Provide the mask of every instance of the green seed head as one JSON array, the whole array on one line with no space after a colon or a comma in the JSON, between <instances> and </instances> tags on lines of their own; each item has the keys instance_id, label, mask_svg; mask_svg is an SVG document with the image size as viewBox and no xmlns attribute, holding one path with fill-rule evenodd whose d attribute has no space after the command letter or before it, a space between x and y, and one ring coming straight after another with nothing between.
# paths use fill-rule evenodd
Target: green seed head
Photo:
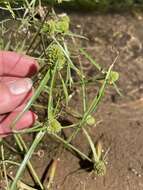
<instances>
[{"instance_id":1,"label":"green seed head","mask_svg":"<svg viewBox=\"0 0 143 190\"><path fill-rule=\"evenodd\" d=\"M106 166L104 161L101 160L97 163L95 163L95 166L94 166L96 174L99 176L104 176L106 173Z\"/></svg>"},{"instance_id":2,"label":"green seed head","mask_svg":"<svg viewBox=\"0 0 143 190\"><path fill-rule=\"evenodd\" d=\"M96 122L94 117L90 115L88 115L87 118L86 123L89 125L94 125Z\"/></svg>"},{"instance_id":3,"label":"green seed head","mask_svg":"<svg viewBox=\"0 0 143 190\"><path fill-rule=\"evenodd\" d=\"M67 15L62 15L57 19L52 19L46 22L43 26L41 30L42 33L45 33L49 35L50 36L57 34L64 34L68 32L69 30L70 19L69 18Z\"/></svg>"},{"instance_id":4,"label":"green seed head","mask_svg":"<svg viewBox=\"0 0 143 190\"><path fill-rule=\"evenodd\" d=\"M44 24L42 29L41 32L46 33L51 36L52 35L54 35L56 29L55 22L54 20L50 20Z\"/></svg>"},{"instance_id":5,"label":"green seed head","mask_svg":"<svg viewBox=\"0 0 143 190\"><path fill-rule=\"evenodd\" d=\"M63 68L66 62L66 59L64 54L60 47L56 44L52 44L49 48L47 53L48 55L48 61L53 67L57 61L58 62L58 66L57 69L60 70Z\"/></svg>"},{"instance_id":6,"label":"green seed head","mask_svg":"<svg viewBox=\"0 0 143 190\"><path fill-rule=\"evenodd\" d=\"M61 124L59 123L60 122L55 119L51 119L53 120L48 124L50 124L47 129L48 133L55 133L53 134L61 132L61 128L62 128Z\"/></svg>"},{"instance_id":7,"label":"green seed head","mask_svg":"<svg viewBox=\"0 0 143 190\"><path fill-rule=\"evenodd\" d=\"M115 82L119 79L119 73L115 71L111 71L110 74L108 81L109 84L113 84Z\"/></svg>"},{"instance_id":8,"label":"green seed head","mask_svg":"<svg viewBox=\"0 0 143 190\"><path fill-rule=\"evenodd\" d=\"M56 22L56 31L59 33L67 33L69 30L69 26L70 20L68 16L66 15L62 16L61 17L59 20L59 21Z\"/></svg>"}]
</instances>

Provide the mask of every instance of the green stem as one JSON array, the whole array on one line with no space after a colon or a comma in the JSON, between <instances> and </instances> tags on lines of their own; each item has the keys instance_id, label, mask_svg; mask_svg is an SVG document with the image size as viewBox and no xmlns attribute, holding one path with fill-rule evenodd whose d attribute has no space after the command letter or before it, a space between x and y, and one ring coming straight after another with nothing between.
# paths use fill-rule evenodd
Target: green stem
<instances>
[{"instance_id":1,"label":"green stem","mask_svg":"<svg viewBox=\"0 0 143 190\"><path fill-rule=\"evenodd\" d=\"M45 134L45 132L39 132L36 137L30 148L24 158L17 172L13 182L11 186L10 190L14 190L18 189L16 188L18 180L20 179L20 177L26 166L26 164L28 164L31 157L35 149L39 143L42 139ZM42 185L41 189L44 189Z\"/></svg>"},{"instance_id":2,"label":"green stem","mask_svg":"<svg viewBox=\"0 0 143 190\"><path fill-rule=\"evenodd\" d=\"M41 189L43 189L43 187L42 183L41 183L39 178L32 165L30 161L29 162L28 160L27 165L34 180L36 184L38 184ZM14 135L16 141L20 149L20 151L22 151L23 153L23 151L27 152L28 150L28 149L24 141L20 135Z\"/></svg>"},{"instance_id":3,"label":"green stem","mask_svg":"<svg viewBox=\"0 0 143 190\"><path fill-rule=\"evenodd\" d=\"M103 96L105 88L107 84L108 79L110 75L110 73L112 69L114 64L112 64L109 68L104 81L100 89L98 94L93 100L91 104L87 110L84 114L82 119L78 127L71 135L68 139L68 142L72 142L70 141L75 138L78 133L81 129L82 127L83 129L85 122L86 124L86 120L89 114L90 115L94 110L95 112L100 101Z\"/></svg>"},{"instance_id":4,"label":"green stem","mask_svg":"<svg viewBox=\"0 0 143 190\"><path fill-rule=\"evenodd\" d=\"M63 47L57 40L53 35L53 39L62 50L65 55L67 58L70 64L71 68L77 72L77 74L81 76L81 73L79 69L75 67L75 66L71 60L68 53Z\"/></svg>"},{"instance_id":5,"label":"green stem","mask_svg":"<svg viewBox=\"0 0 143 190\"><path fill-rule=\"evenodd\" d=\"M5 160L4 155L4 148L2 144L1 146L1 150L2 162L4 174L5 179L7 188L7 190L9 190L9 185L7 176L6 167L6 163L3 161Z\"/></svg>"},{"instance_id":6,"label":"green stem","mask_svg":"<svg viewBox=\"0 0 143 190\"><path fill-rule=\"evenodd\" d=\"M47 83L50 77L50 73L49 72L51 71L48 70L46 74L38 87L34 94L24 108L12 123L10 127L13 128L15 127L15 125L17 122L22 116L31 106L33 102L37 99Z\"/></svg>"},{"instance_id":7,"label":"green stem","mask_svg":"<svg viewBox=\"0 0 143 190\"><path fill-rule=\"evenodd\" d=\"M53 70L51 70L52 77L51 80L50 89L49 93L48 108L48 119L51 120L53 116L53 100L52 96L54 83L55 75L57 70L58 62L59 61L57 61Z\"/></svg>"},{"instance_id":8,"label":"green stem","mask_svg":"<svg viewBox=\"0 0 143 190\"><path fill-rule=\"evenodd\" d=\"M52 136L53 136L57 139L64 144L69 148L73 150L78 153L81 157L89 161L90 162L92 162L92 160L87 156L79 150L70 144L65 140L59 136L55 134L52 134Z\"/></svg>"}]
</instances>

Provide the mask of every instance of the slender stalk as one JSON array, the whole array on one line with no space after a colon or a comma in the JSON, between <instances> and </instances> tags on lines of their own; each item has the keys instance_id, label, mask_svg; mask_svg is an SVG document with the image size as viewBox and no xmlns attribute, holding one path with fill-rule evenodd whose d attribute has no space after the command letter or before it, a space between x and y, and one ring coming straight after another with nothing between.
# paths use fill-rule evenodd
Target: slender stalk
<instances>
[{"instance_id":1,"label":"slender stalk","mask_svg":"<svg viewBox=\"0 0 143 190\"><path fill-rule=\"evenodd\" d=\"M38 88L35 93L22 111L16 118L14 122L13 122L11 127L14 127L16 123L22 116L31 106L32 104L40 94L44 88L44 87L48 81L50 77L49 72L48 70L45 76L41 82ZM16 141L21 151L23 152L24 150L27 151L27 149L26 145L23 140L21 136L19 135L14 135ZM28 162L28 166L30 170L32 175L35 180L39 185L41 188L42 189L43 187L37 175L32 166L30 162Z\"/></svg>"},{"instance_id":2,"label":"slender stalk","mask_svg":"<svg viewBox=\"0 0 143 190\"><path fill-rule=\"evenodd\" d=\"M37 174L32 165L30 161L28 161L27 165L34 180L37 185L39 185L40 188L43 189L43 185L42 185L40 180ZM19 147L22 152L24 151L27 152L28 150L28 149L24 141L20 135L14 135L15 139L18 144Z\"/></svg>"},{"instance_id":3,"label":"slender stalk","mask_svg":"<svg viewBox=\"0 0 143 190\"><path fill-rule=\"evenodd\" d=\"M9 190L9 185L7 175L6 166L4 160L5 160L4 155L4 147L5 146L1 145L1 149L2 161L3 168L5 180L6 182L7 190Z\"/></svg>"},{"instance_id":4,"label":"slender stalk","mask_svg":"<svg viewBox=\"0 0 143 190\"><path fill-rule=\"evenodd\" d=\"M87 107L86 103L87 105L86 101L87 103L86 91L84 77L84 76L82 73L81 80L82 84L81 83L82 89L82 93L83 107L83 111L85 114ZM79 57L79 59L80 67L81 71L83 74L82 62L81 61Z\"/></svg>"},{"instance_id":5,"label":"slender stalk","mask_svg":"<svg viewBox=\"0 0 143 190\"><path fill-rule=\"evenodd\" d=\"M42 23L37 32L30 43L29 47L26 52L26 54L28 54L34 43L38 36L40 32L42 27L43 27L43 23L44 24L49 13L49 12L48 10L43 21L42 22Z\"/></svg>"},{"instance_id":6,"label":"slender stalk","mask_svg":"<svg viewBox=\"0 0 143 190\"><path fill-rule=\"evenodd\" d=\"M89 161L90 162L92 162L92 160L87 156L79 150L65 140L59 136L55 134L52 134L52 136L53 136L61 142L66 145L66 149L67 147L73 150L77 153L83 158Z\"/></svg>"},{"instance_id":7,"label":"slender stalk","mask_svg":"<svg viewBox=\"0 0 143 190\"><path fill-rule=\"evenodd\" d=\"M76 67L75 66L71 60L68 53L57 40L53 35L53 39L62 50L63 52L67 58L69 62L72 69L76 71L80 76L81 74L80 70Z\"/></svg>"},{"instance_id":8,"label":"slender stalk","mask_svg":"<svg viewBox=\"0 0 143 190\"><path fill-rule=\"evenodd\" d=\"M19 180L21 176L23 171L24 171L25 168L27 163L28 163L35 149L39 143L42 139L45 133L46 132L39 132L36 137L27 153L26 154L17 172L13 182L10 188L10 190L16 190L16 187ZM41 189L44 189L42 186Z\"/></svg>"},{"instance_id":9,"label":"slender stalk","mask_svg":"<svg viewBox=\"0 0 143 190\"><path fill-rule=\"evenodd\" d=\"M108 79L110 75L110 73L112 69L114 64L112 64L109 68L104 81L100 89L98 94L93 100L91 104L84 114L82 119L78 127L71 135L68 139L68 143L69 142L73 139L75 138L75 137L84 125L88 116L89 115L94 111L97 109L97 105L98 105L100 101L103 96L105 88L107 84Z\"/></svg>"},{"instance_id":10,"label":"slender stalk","mask_svg":"<svg viewBox=\"0 0 143 190\"><path fill-rule=\"evenodd\" d=\"M40 84L35 93L31 98L22 111L16 118L11 125L11 128L14 128L16 123L22 116L31 106L33 102L37 99L47 83L50 77L50 71L48 70L46 74Z\"/></svg>"},{"instance_id":11,"label":"slender stalk","mask_svg":"<svg viewBox=\"0 0 143 190\"><path fill-rule=\"evenodd\" d=\"M96 163L99 162L99 159L97 154L96 151L94 144L90 136L87 131L83 128L82 128L85 135L90 145L93 155L94 160L92 160Z\"/></svg>"},{"instance_id":12,"label":"slender stalk","mask_svg":"<svg viewBox=\"0 0 143 190\"><path fill-rule=\"evenodd\" d=\"M52 119L53 115L53 100L52 96L54 83L55 79L54 81L56 72L57 71L58 61L57 61L53 70L51 70L51 74L52 76L51 81L49 94L48 107L48 118L49 120Z\"/></svg>"}]
</instances>

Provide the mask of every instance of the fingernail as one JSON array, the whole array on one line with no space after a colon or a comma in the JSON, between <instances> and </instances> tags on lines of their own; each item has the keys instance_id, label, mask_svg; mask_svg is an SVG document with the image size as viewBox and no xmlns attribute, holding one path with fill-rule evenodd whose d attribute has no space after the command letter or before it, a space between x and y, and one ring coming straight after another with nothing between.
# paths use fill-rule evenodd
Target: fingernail
<instances>
[{"instance_id":1,"label":"fingernail","mask_svg":"<svg viewBox=\"0 0 143 190\"><path fill-rule=\"evenodd\" d=\"M34 113L35 120L39 119L38 118L38 115Z\"/></svg>"},{"instance_id":2,"label":"fingernail","mask_svg":"<svg viewBox=\"0 0 143 190\"><path fill-rule=\"evenodd\" d=\"M10 91L13 95L19 95L27 92L31 89L33 84L31 79L29 78L23 78L25 79L20 79L12 82L8 84L7 84Z\"/></svg>"}]
</instances>

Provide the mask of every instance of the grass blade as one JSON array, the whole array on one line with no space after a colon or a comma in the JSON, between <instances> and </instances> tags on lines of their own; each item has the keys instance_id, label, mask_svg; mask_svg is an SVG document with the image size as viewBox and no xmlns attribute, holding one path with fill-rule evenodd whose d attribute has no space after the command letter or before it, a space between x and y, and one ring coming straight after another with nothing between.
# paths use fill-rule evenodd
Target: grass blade
<instances>
[{"instance_id":1,"label":"grass blade","mask_svg":"<svg viewBox=\"0 0 143 190\"><path fill-rule=\"evenodd\" d=\"M29 161L35 149L39 143L42 139L45 133L46 132L39 132L36 137L30 148L25 156L23 161L20 166L17 172L13 182L10 188L10 190L16 190L16 188L18 181L19 180L21 175L22 175L22 173L24 170L28 161Z\"/></svg>"},{"instance_id":2,"label":"grass blade","mask_svg":"<svg viewBox=\"0 0 143 190\"><path fill-rule=\"evenodd\" d=\"M72 133L68 140L69 143L74 137L75 139L75 137L80 130L84 125L88 116L89 115L93 112L95 112L99 103L101 100L101 99L103 96L105 89L106 85L107 85L110 74L112 69L114 65L113 63L109 68L106 75L105 79L100 89L98 94L93 100L91 104L87 110L84 114L82 119L80 123L78 128Z\"/></svg>"}]
</instances>

